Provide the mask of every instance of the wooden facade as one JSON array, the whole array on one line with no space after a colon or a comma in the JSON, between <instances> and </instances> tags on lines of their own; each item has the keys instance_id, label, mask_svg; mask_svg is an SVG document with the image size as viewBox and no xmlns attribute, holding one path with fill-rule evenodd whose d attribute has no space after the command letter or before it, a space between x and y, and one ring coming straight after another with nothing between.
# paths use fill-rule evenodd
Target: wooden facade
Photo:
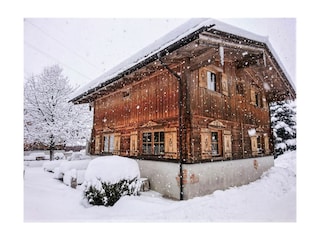
<instances>
[{"instance_id":1,"label":"wooden facade","mask_svg":"<svg viewBox=\"0 0 320 240\"><path fill-rule=\"evenodd\" d=\"M94 123L92 133L91 154L113 154L151 160L166 161L190 163L197 163L205 161L216 161L272 155L273 151L272 131L270 125L269 102L291 98L295 98L295 92L282 69L265 43L234 35L207 27L192 33L161 50L98 86L72 100L76 104L90 102L94 109Z\"/></svg>"}]
</instances>

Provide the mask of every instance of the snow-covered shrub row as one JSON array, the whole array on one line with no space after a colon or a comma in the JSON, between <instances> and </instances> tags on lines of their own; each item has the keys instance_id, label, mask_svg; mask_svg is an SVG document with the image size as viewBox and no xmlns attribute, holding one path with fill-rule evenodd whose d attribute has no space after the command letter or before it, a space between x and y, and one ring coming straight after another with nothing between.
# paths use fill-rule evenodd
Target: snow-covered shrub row
<instances>
[{"instance_id":1,"label":"snow-covered shrub row","mask_svg":"<svg viewBox=\"0 0 320 240\"><path fill-rule=\"evenodd\" d=\"M113 206L122 196L129 195L137 195L141 184L139 180L140 174L138 165L136 161L128 158L117 156L108 156L104 157L99 157L92 160L89 164L85 174L84 191L84 197L89 204L96 205Z\"/></svg>"},{"instance_id":2,"label":"snow-covered shrub row","mask_svg":"<svg viewBox=\"0 0 320 240\"><path fill-rule=\"evenodd\" d=\"M76 170L74 171L81 170L85 170L91 160L80 160L76 161L63 161L59 166L54 168L53 172L54 172L53 178L62 180L64 176L65 173L71 170Z\"/></svg>"}]
</instances>

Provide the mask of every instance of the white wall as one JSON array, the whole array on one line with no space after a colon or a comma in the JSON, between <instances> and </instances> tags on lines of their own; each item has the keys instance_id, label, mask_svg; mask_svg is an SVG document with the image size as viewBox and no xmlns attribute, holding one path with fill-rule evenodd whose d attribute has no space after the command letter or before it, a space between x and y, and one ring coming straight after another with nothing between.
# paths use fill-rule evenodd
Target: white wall
<instances>
[{"instance_id":1,"label":"white wall","mask_svg":"<svg viewBox=\"0 0 320 240\"><path fill-rule=\"evenodd\" d=\"M235 186L239 186L257 180L262 174L264 172L274 165L274 160L273 156L254 158L235 160L193 164L183 164L184 178L184 200L213 193L216 190L223 190ZM173 163L144 160L137 160L140 168L141 176L149 179L150 183L150 188L162 194L167 197L178 199L180 198L179 171L179 163Z\"/></svg>"}]
</instances>

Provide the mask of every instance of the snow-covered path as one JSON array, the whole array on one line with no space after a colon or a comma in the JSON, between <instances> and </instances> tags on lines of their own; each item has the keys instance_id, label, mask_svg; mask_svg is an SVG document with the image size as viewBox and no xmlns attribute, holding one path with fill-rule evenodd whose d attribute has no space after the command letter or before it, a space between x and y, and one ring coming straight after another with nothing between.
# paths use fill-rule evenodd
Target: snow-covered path
<instances>
[{"instance_id":1,"label":"snow-covered path","mask_svg":"<svg viewBox=\"0 0 320 240\"><path fill-rule=\"evenodd\" d=\"M95 221L104 222L218 222L225 222L286 221L292 222L296 221L296 152L289 152L277 158L274 167L264 174L261 179L244 186L232 188L225 191L216 191L210 195L185 201L175 201L163 198L155 192L151 191L138 196L123 197L112 207L95 206L86 208L82 204L82 188L73 189L52 178L52 174L44 171L39 167L27 168L24 180L24 221L29 222L91 222Z\"/></svg>"}]
</instances>

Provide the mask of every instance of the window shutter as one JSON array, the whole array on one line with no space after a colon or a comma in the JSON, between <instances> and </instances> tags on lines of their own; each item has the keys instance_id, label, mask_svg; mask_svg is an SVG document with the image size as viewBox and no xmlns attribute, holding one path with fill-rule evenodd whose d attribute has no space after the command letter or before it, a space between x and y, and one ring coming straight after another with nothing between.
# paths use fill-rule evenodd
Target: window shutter
<instances>
[{"instance_id":1,"label":"window shutter","mask_svg":"<svg viewBox=\"0 0 320 240\"><path fill-rule=\"evenodd\" d=\"M264 109L268 109L268 104L266 99L263 95L262 100L262 105Z\"/></svg>"},{"instance_id":2,"label":"window shutter","mask_svg":"<svg viewBox=\"0 0 320 240\"><path fill-rule=\"evenodd\" d=\"M206 88L207 86L207 73L206 69L202 68L199 71L199 87Z\"/></svg>"},{"instance_id":3,"label":"window shutter","mask_svg":"<svg viewBox=\"0 0 320 240\"><path fill-rule=\"evenodd\" d=\"M224 142L223 140L224 146L224 157L229 158L233 157L232 156L232 147L231 136L231 132L229 131L225 131L224 134Z\"/></svg>"},{"instance_id":4,"label":"window shutter","mask_svg":"<svg viewBox=\"0 0 320 240\"><path fill-rule=\"evenodd\" d=\"M221 74L221 78L222 94L223 94L227 96L228 96L228 79L226 74L222 73Z\"/></svg>"},{"instance_id":5,"label":"window shutter","mask_svg":"<svg viewBox=\"0 0 320 240\"><path fill-rule=\"evenodd\" d=\"M111 140L112 136L114 136L114 140L113 145L114 143L113 150L113 154L118 155L120 155L120 151L121 139L121 134L119 133L112 135L110 137Z\"/></svg>"},{"instance_id":6,"label":"window shutter","mask_svg":"<svg viewBox=\"0 0 320 240\"><path fill-rule=\"evenodd\" d=\"M212 157L211 144L211 131L208 129L201 129L201 151L202 159L207 159Z\"/></svg>"},{"instance_id":7,"label":"window shutter","mask_svg":"<svg viewBox=\"0 0 320 240\"><path fill-rule=\"evenodd\" d=\"M95 154L99 154L101 149L100 148L100 143L101 145L100 139L100 135L97 135L95 138L95 152L94 150Z\"/></svg>"},{"instance_id":8,"label":"window shutter","mask_svg":"<svg viewBox=\"0 0 320 240\"><path fill-rule=\"evenodd\" d=\"M258 154L257 143L257 136L251 136L251 145L252 155L255 156Z\"/></svg>"},{"instance_id":9,"label":"window shutter","mask_svg":"<svg viewBox=\"0 0 320 240\"><path fill-rule=\"evenodd\" d=\"M165 157L172 158L177 158L177 129L175 128L168 128L166 129L165 130Z\"/></svg>"},{"instance_id":10,"label":"window shutter","mask_svg":"<svg viewBox=\"0 0 320 240\"><path fill-rule=\"evenodd\" d=\"M135 132L131 132L130 137L130 156L137 156L138 154L138 136L137 131L133 131Z\"/></svg>"},{"instance_id":11,"label":"window shutter","mask_svg":"<svg viewBox=\"0 0 320 240\"><path fill-rule=\"evenodd\" d=\"M251 95L250 96L251 104L255 104L254 105L256 104L256 99L255 90L253 87L250 89L250 93Z\"/></svg>"},{"instance_id":12,"label":"window shutter","mask_svg":"<svg viewBox=\"0 0 320 240\"><path fill-rule=\"evenodd\" d=\"M270 153L269 142L269 137L266 135L264 135L264 149L266 154L269 154Z\"/></svg>"}]
</instances>

